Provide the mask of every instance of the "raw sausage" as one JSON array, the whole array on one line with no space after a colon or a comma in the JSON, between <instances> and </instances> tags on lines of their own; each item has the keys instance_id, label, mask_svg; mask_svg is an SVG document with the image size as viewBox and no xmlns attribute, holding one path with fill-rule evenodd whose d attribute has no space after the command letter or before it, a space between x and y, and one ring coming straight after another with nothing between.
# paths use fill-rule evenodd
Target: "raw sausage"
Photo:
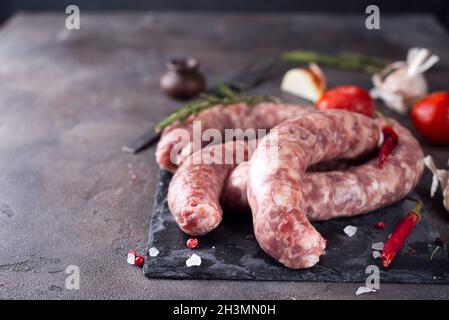
<instances>
[{"instance_id":1,"label":"raw sausage","mask_svg":"<svg viewBox=\"0 0 449 320\"><path fill-rule=\"evenodd\" d=\"M248 160L251 149L251 144L241 140L217 145L209 146L198 151L193 154L185 161L181 165L174 175L170 183L168 191L168 206L178 225L185 233L194 236L204 235L217 227L221 221L223 213L220 203L220 197L224 183L228 175L237 164Z\"/></svg>"},{"instance_id":2,"label":"raw sausage","mask_svg":"<svg viewBox=\"0 0 449 320\"><path fill-rule=\"evenodd\" d=\"M288 120L273 128L268 135L262 138L250 161L247 189L248 200L253 216L254 233L259 244L266 253L287 267L297 269L311 267L317 263L325 248L325 240L311 224L305 214L303 193L304 185L302 179L308 166L323 161L339 158L353 158L365 151L378 141L378 136L369 135L369 131L378 132L376 123L372 119L359 114L341 110L330 110L325 112L313 112L293 120Z\"/></svg>"},{"instance_id":3,"label":"raw sausage","mask_svg":"<svg viewBox=\"0 0 449 320\"><path fill-rule=\"evenodd\" d=\"M247 197L247 182L249 167L249 162L245 161L236 166L230 173L224 185L221 198L221 204L231 213L250 213L250 209ZM316 173L347 169L349 166L359 163L358 159L351 160L353 161L336 160L325 162L310 166L307 170L306 176L304 177L305 181L313 181L320 176ZM310 212L307 218L314 220L315 212ZM304 199L306 206L306 208L309 197L305 194ZM316 196L313 198L320 198ZM316 200L320 201L320 199L316 199Z\"/></svg>"},{"instance_id":4,"label":"raw sausage","mask_svg":"<svg viewBox=\"0 0 449 320\"><path fill-rule=\"evenodd\" d=\"M333 218L357 215L381 208L401 199L414 189L419 181L423 171L423 153L418 142L408 130L392 119L388 119L399 137L399 144L386 162L383 169L379 169L377 157L358 165L343 168L347 163L339 160L340 168L331 165L331 172L328 165L325 170L330 172L307 172L302 181L303 189L304 212L310 221L328 220ZM221 200L223 204L233 211L246 212L250 211L246 193L246 188L249 166L248 161L238 165L230 174L225 184ZM384 120L379 120L379 128Z\"/></svg>"},{"instance_id":5,"label":"raw sausage","mask_svg":"<svg viewBox=\"0 0 449 320\"><path fill-rule=\"evenodd\" d=\"M187 159L179 168L174 175L168 189L168 204L169 208L180 228L188 234L196 236L206 234L215 228L221 221L223 212L219 202L222 194L223 186L229 174L235 166L249 157L256 146L256 140L247 143L243 141L231 141L221 145L215 145L204 148L196 152ZM233 150L243 150L244 156L240 158L240 162L209 164L207 160L212 152L213 155L219 151L223 154L223 150ZM368 142L363 145L354 153L354 157L370 151L374 149L378 140L379 134L378 128L374 125L367 128L361 132L365 137ZM238 191L238 197L247 196ZM242 204L243 198L236 202ZM194 161L198 156L200 161ZM217 160L222 160L219 156Z\"/></svg>"},{"instance_id":6,"label":"raw sausage","mask_svg":"<svg viewBox=\"0 0 449 320\"><path fill-rule=\"evenodd\" d=\"M184 159L188 158L193 152L205 146L208 142L200 141L199 146L194 146L193 141L194 121L201 121L200 135L208 129L215 129L224 134L225 129L239 129L243 130L252 129L256 130L261 129L269 130L281 122L285 120L293 118L313 110L313 108L299 105L268 103L261 103L254 105L240 103L226 106L218 105L202 112L195 116L193 115L181 123L175 123L164 129L156 149L156 160L160 167L162 169L174 172Z\"/></svg>"}]
</instances>

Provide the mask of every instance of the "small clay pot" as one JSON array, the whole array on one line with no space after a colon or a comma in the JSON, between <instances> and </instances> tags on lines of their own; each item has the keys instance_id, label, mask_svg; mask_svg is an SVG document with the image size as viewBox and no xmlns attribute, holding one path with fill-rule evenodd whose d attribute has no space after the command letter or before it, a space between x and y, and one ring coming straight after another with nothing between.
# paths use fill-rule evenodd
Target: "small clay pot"
<instances>
[{"instance_id":1,"label":"small clay pot","mask_svg":"<svg viewBox=\"0 0 449 320\"><path fill-rule=\"evenodd\" d=\"M198 69L200 63L194 58L178 58L170 61L167 65L168 71L160 78L160 86L166 95L178 99L188 99L197 95L205 90L206 82L204 77Z\"/></svg>"}]
</instances>

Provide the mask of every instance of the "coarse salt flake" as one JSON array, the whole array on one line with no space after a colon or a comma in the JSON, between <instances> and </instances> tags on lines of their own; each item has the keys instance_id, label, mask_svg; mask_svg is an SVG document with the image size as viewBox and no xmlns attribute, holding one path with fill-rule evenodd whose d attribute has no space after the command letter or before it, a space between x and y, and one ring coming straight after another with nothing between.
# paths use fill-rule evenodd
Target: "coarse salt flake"
<instances>
[{"instance_id":1,"label":"coarse salt flake","mask_svg":"<svg viewBox=\"0 0 449 320\"><path fill-rule=\"evenodd\" d=\"M194 253L191 257L186 260L186 266L189 267L196 266L200 266L201 264L201 257L195 254Z\"/></svg>"},{"instance_id":2,"label":"coarse salt flake","mask_svg":"<svg viewBox=\"0 0 449 320\"><path fill-rule=\"evenodd\" d=\"M134 250L130 250L127 254L127 263L131 265L135 265L135 261L137 254L138 253Z\"/></svg>"},{"instance_id":3,"label":"coarse salt flake","mask_svg":"<svg viewBox=\"0 0 449 320\"><path fill-rule=\"evenodd\" d=\"M348 235L350 237L354 236L357 231L357 227L356 227L349 225L347 226L342 230L346 233L344 234Z\"/></svg>"},{"instance_id":4,"label":"coarse salt flake","mask_svg":"<svg viewBox=\"0 0 449 320\"><path fill-rule=\"evenodd\" d=\"M376 242L378 243L373 243L371 247L374 250L382 251L384 246L383 242Z\"/></svg>"},{"instance_id":5,"label":"coarse salt flake","mask_svg":"<svg viewBox=\"0 0 449 320\"><path fill-rule=\"evenodd\" d=\"M151 257L155 257L159 254L159 250L157 248L153 247L152 246L149 250L149 256Z\"/></svg>"},{"instance_id":6,"label":"coarse salt flake","mask_svg":"<svg viewBox=\"0 0 449 320\"><path fill-rule=\"evenodd\" d=\"M359 287L356 292L356 294L357 296L363 294L367 293L376 292L376 291L377 290L366 287Z\"/></svg>"}]
</instances>

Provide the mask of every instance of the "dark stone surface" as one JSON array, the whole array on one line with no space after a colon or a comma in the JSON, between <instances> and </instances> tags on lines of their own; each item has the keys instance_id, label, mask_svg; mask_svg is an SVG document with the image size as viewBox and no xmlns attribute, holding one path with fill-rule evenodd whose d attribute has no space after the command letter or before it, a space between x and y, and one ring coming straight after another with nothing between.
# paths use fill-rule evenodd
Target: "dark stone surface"
<instances>
[{"instance_id":1,"label":"dark stone surface","mask_svg":"<svg viewBox=\"0 0 449 320\"><path fill-rule=\"evenodd\" d=\"M125 14L82 15L81 30L69 32L64 29L65 15L19 15L8 21L0 30L0 200L2 213L0 217L0 298L76 298L161 298L328 299L333 298L352 299L359 284L261 281L185 281L146 279L141 270L126 265L125 254L131 247L145 252L154 192L158 182L158 169L153 158L154 148L136 156L123 153L120 148L180 105L161 94L158 82L168 59L180 55L193 55L201 60L203 70L210 79L217 76L224 78L257 57L299 47L326 51L351 50L391 57L395 59L404 58L407 48L413 45L426 46L441 56L440 66L428 74L432 90L447 89L449 58L448 37L431 17L425 16L404 16L393 18L382 18L382 30L366 31L363 16L296 15L257 15ZM380 292L356 298L385 299L448 298L449 290L447 285L411 285L381 284ZM325 68L330 86L352 82L370 88L370 79L366 75ZM442 231L447 230L449 216L442 208L440 195L426 206ZM76 264L81 270L81 290L65 290L65 267ZM443 166L449 156L449 148L435 148L425 145L426 152L436 155L438 166ZM256 90L290 98L279 93L279 75ZM428 195L428 184L417 192ZM430 183L430 177L427 173L424 180Z\"/></svg>"},{"instance_id":2,"label":"dark stone surface","mask_svg":"<svg viewBox=\"0 0 449 320\"><path fill-rule=\"evenodd\" d=\"M286 268L269 257L262 251L255 240L250 216L225 210L223 220L219 227L207 235L199 238L199 247L192 251L186 247L187 235L180 231L167 206L167 190L172 175L167 172L160 172L160 183L156 192L152 223L150 227L148 248L154 247L161 251L157 257L146 256L144 272L148 278L199 279L268 280L334 282L364 282L367 276L366 268L371 265L378 266L380 271L380 282L385 283L432 283L449 284L449 257L444 246L434 256L431 262L429 258L435 248L434 241L442 236L430 220L429 212L423 211L421 221L408 239L403 249L399 252L391 266L387 269L382 268L381 261L372 257L372 243L385 242L388 236L406 213L414 207L415 202L406 198L387 207L358 217L335 219L328 221L312 223L328 242L325 255L320 258L320 262L312 268L301 270L294 270ZM201 257L202 265L195 267L186 267L186 259L194 253ZM357 233L350 238L342 231L348 225L357 227ZM386 229L380 230L374 227L377 221L385 221ZM415 199L420 199L417 193L411 193L408 197Z\"/></svg>"}]
</instances>

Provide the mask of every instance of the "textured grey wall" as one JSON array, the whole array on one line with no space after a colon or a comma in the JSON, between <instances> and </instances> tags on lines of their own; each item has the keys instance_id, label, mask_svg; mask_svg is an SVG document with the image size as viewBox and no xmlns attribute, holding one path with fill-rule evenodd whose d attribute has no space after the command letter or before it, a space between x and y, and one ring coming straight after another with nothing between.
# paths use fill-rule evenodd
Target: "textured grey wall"
<instances>
[{"instance_id":1,"label":"textured grey wall","mask_svg":"<svg viewBox=\"0 0 449 320\"><path fill-rule=\"evenodd\" d=\"M444 24L449 28L449 1L445 0L425 0L394 1L380 0L376 1L362 0L342 0L338 1L328 0L301 1L299 0L218 0L38 0L0 0L0 17L6 17L19 10L26 11L46 11L63 10L67 5L72 4L79 5L82 10L190 10L217 11L261 11L265 12L278 11L285 11L290 12L294 11L305 12L317 11L324 12L363 12L367 5L372 4L378 4L382 13L408 13L412 12L423 13L433 13Z\"/></svg>"}]
</instances>

